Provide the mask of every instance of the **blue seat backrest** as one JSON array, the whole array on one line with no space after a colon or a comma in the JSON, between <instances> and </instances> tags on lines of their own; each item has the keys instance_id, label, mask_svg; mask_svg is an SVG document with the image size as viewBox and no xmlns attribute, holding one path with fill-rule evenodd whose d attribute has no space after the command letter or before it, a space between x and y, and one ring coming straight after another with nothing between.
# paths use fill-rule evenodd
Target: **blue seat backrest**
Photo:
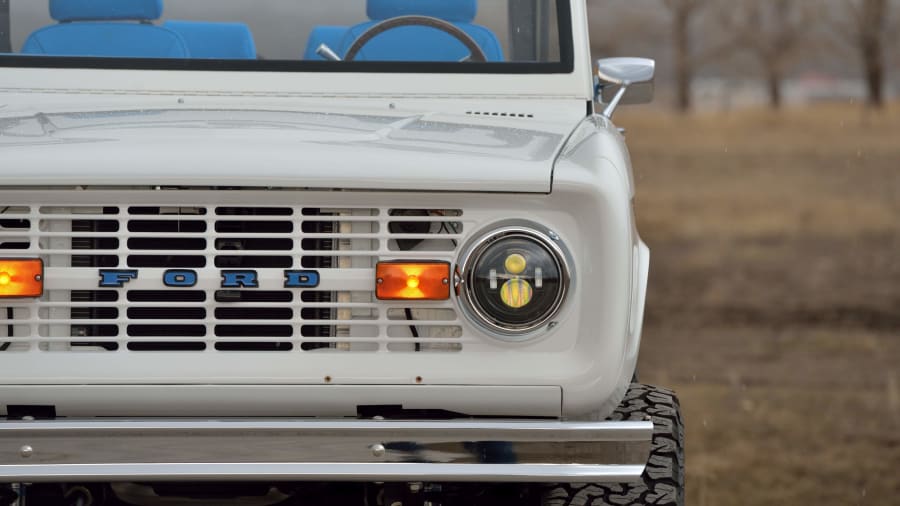
<instances>
[{"instance_id":1,"label":"blue seat backrest","mask_svg":"<svg viewBox=\"0 0 900 506\"><path fill-rule=\"evenodd\" d=\"M343 56L355 40L367 30L381 21L401 16L414 15L433 17L449 21L472 37L485 53L488 60L493 62L504 61L503 50L499 40L491 30L473 23L478 11L477 0L367 0L367 13L370 20L348 28L336 27L318 27L313 31L307 45L306 59L323 59L314 53L316 49L323 42ZM357 56L357 61L458 61L468 56L468 50L455 37L433 28L413 26L390 29L372 39Z\"/></svg>"},{"instance_id":2,"label":"blue seat backrest","mask_svg":"<svg viewBox=\"0 0 900 506\"><path fill-rule=\"evenodd\" d=\"M30 35L23 46L22 53L36 55L153 58L185 58L190 56L188 48L182 37L174 31L149 23L161 17L163 8L162 0L50 0L50 14L59 24L41 28Z\"/></svg>"},{"instance_id":3,"label":"blue seat backrest","mask_svg":"<svg viewBox=\"0 0 900 506\"><path fill-rule=\"evenodd\" d=\"M225 23L170 20L164 23L163 27L178 33L187 44L191 58L216 59L257 59L256 45L251 31L245 23Z\"/></svg>"}]
</instances>

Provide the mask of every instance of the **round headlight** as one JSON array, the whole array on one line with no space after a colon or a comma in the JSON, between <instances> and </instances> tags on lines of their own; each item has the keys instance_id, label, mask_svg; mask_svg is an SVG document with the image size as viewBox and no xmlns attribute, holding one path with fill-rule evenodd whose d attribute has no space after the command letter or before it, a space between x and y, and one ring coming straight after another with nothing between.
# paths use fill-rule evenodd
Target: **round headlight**
<instances>
[{"instance_id":1,"label":"round headlight","mask_svg":"<svg viewBox=\"0 0 900 506\"><path fill-rule=\"evenodd\" d=\"M568 268L565 257L556 240L534 229L522 227L505 227L479 240L468 249L461 262L461 288L459 292L462 300L473 319L488 330L504 337L519 337L533 332L550 323L559 311L565 299L570 281Z\"/></svg>"}]
</instances>

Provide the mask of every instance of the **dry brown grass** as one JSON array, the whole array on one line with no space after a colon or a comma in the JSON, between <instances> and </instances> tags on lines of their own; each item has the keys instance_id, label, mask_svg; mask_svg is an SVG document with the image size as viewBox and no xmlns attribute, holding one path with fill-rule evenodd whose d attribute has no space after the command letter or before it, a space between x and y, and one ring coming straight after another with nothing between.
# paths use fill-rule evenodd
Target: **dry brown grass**
<instances>
[{"instance_id":1,"label":"dry brown grass","mask_svg":"<svg viewBox=\"0 0 900 506\"><path fill-rule=\"evenodd\" d=\"M640 373L643 381L671 385L680 392L688 426L688 498L691 505L900 505L900 106L876 115L852 106L821 106L775 113L760 111L681 117L645 110L623 111L617 122L628 128L638 184L638 212L642 233L653 251L651 283Z\"/></svg>"}]
</instances>

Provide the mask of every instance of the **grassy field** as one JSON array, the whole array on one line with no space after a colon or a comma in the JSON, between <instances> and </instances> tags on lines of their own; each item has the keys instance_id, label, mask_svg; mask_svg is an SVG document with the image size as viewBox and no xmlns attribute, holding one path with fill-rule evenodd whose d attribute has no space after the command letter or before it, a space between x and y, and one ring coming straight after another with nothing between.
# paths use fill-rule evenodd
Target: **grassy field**
<instances>
[{"instance_id":1,"label":"grassy field","mask_svg":"<svg viewBox=\"0 0 900 506\"><path fill-rule=\"evenodd\" d=\"M654 253L640 372L642 381L675 387L682 400L687 423L688 499L692 506L769 505L900 505L900 107L875 115L848 104L774 113L761 111L681 117L645 110L623 111L617 122L627 128L638 180L638 212L642 234Z\"/></svg>"}]
</instances>

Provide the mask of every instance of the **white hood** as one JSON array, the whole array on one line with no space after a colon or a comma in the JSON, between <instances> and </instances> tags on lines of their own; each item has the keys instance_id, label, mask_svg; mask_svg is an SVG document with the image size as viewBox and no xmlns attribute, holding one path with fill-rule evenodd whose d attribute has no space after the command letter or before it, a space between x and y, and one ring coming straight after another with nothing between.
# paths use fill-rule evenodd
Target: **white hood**
<instances>
[{"instance_id":1,"label":"white hood","mask_svg":"<svg viewBox=\"0 0 900 506\"><path fill-rule=\"evenodd\" d=\"M350 114L249 110L180 110L160 109L24 115L0 114L0 186L45 186L68 185L101 186L183 186L266 187L376 190L422 190L550 193L553 164L572 128L559 123L546 123L530 118L505 118L442 114L403 116L398 112L366 115L363 110Z\"/></svg>"}]
</instances>

